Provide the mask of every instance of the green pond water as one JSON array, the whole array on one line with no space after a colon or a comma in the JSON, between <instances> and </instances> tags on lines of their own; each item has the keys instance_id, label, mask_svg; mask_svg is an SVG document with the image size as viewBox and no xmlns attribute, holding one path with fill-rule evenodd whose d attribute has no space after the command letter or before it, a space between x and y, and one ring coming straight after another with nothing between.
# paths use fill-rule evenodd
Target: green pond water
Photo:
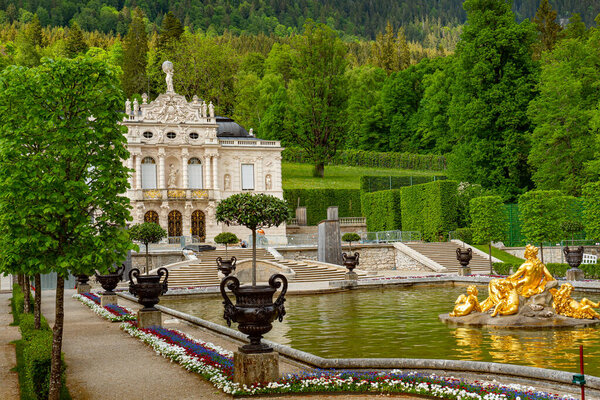
<instances>
[{"instance_id":1,"label":"green pond water","mask_svg":"<svg viewBox=\"0 0 600 400\"><path fill-rule=\"evenodd\" d=\"M578 372L579 345L583 344L585 355L585 373L600 377L600 326L563 330L501 330L485 328L451 327L438 320L438 315L451 311L455 300L467 288L436 286L418 286L411 288L390 288L382 290L350 291L338 293L301 296L288 295L286 303L287 314L282 323L274 322L272 331L265 335L267 339L327 358L373 357L378 358L423 358L486 361L516 364ZM226 326L223 316L222 298L200 298L193 300L173 300L163 297L160 304ZM481 302L487 296L487 290L481 287L479 296ZM596 302L600 299L600 295L585 295ZM581 295L576 293L573 298L580 299Z\"/></svg>"}]
</instances>

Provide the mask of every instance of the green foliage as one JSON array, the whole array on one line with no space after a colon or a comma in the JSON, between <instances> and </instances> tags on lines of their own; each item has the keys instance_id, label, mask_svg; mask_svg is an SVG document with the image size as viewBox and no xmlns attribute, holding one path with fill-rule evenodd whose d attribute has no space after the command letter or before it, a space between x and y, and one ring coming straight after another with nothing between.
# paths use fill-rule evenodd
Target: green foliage
<instances>
[{"instance_id":1,"label":"green foliage","mask_svg":"<svg viewBox=\"0 0 600 400\"><path fill-rule=\"evenodd\" d=\"M216 212L216 218L218 222L222 222L229 226L231 224L238 224L244 226L253 231L261 227L265 227L278 226L285 222L289 219L289 210L288 205L285 201L270 195L263 194L239 193L231 196L219 202Z\"/></svg>"},{"instance_id":2,"label":"green foliage","mask_svg":"<svg viewBox=\"0 0 600 400\"><path fill-rule=\"evenodd\" d=\"M583 186L583 200L584 204L583 221L586 233L588 238L593 240L600 241L600 182L591 182Z\"/></svg>"},{"instance_id":3,"label":"green foliage","mask_svg":"<svg viewBox=\"0 0 600 400\"><path fill-rule=\"evenodd\" d=\"M574 211L568 204L573 198L568 196L564 196L560 191L554 190L543 191L542 189L525 193L519 199L519 217L521 224L521 232L529 243L538 243L544 241L556 242L564 238L564 234L562 228L562 222L573 217Z\"/></svg>"},{"instance_id":4,"label":"green foliage","mask_svg":"<svg viewBox=\"0 0 600 400\"><path fill-rule=\"evenodd\" d=\"M511 254L506 251L499 249L495 247L492 247L492 256L506 263L511 263L516 265L520 265L526 261L522 258L517 257ZM476 245L475 243L474 247L484 252L489 252L489 245Z\"/></svg>"},{"instance_id":5,"label":"green foliage","mask_svg":"<svg viewBox=\"0 0 600 400\"><path fill-rule=\"evenodd\" d=\"M13 320L15 324L20 324L20 317L23 313L24 309L24 295L21 288L18 284L14 284L12 293L11 302L11 311L13 316Z\"/></svg>"},{"instance_id":6,"label":"green foliage","mask_svg":"<svg viewBox=\"0 0 600 400\"><path fill-rule=\"evenodd\" d=\"M458 195L457 199L458 209L458 226L463 227L471 226L470 201L475 198L490 195L490 191L485 189L481 185L475 184L471 184L467 182L461 182L458 187Z\"/></svg>"},{"instance_id":7,"label":"green foliage","mask_svg":"<svg viewBox=\"0 0 600 400\"><path fill-rule=\"evenodd\" d=\"M506 228L506 217L501 197L499 196L482 196L484 197L473 198L470 202L470 211L472 223L471 228L473 232L473 239L475 243L482 244L487 244L491 242L500 241L504 240Z\"/></svg>"},{"instance_id":8,"label":"green foliage","mask_svg":"<svg viewBox=\"0 0 600 400\"><path fill-rule=\"evenodd\" d=\"M33 333L29 338L28 342L24 350L24 356L26 377L31 388L31 392L35 394L38 400L47 399L49 390L50 382L51 357L52 353L52 333L48 330L41 330L43 331Z\"/></svg>"},{"instance_id":9,"label":"green foliage","mask_svg":"<svg viewBox=\"0 0 600 400\"><path fill-rule=\"evenodd\" d=\"M353 233L345 233L342 237L342 241L349 242L356 242L360 240L361 238L359 237L361 236L356 233L352 232Z\"/></svg>"},{"instance_id":10,"label":"green foliage","mask_svg":"<svg viewBox=\"0 0 600 400\"><path fill-rule=\"evenodd\" d=\"M473 244L473 232L471 228L457 228L454 232L452 236L452 239L457 239L462 241L465 243Z\"/></svg>"},{"instance_id":11,"label":"green foliage","mask_svg":"<svg viewBox=\"0 0 600 400\"><path fill-rule=\"evenodd\" d=\"M239 242L239 238L234 234L230 232L224 232L220 233L214 237L214 241L215 243L228 245L231 244L235 244Z\"/></svg>"},{"instance_id":12,"label":"green foliage","mask_svg":"<svg viewBox=\"0 0 600 400\"><path fill-rule=\"evenodd\" d=\"M367 231L372 232L394 230L398 230L402 229L401 191L398 189L394 190L384 190L371 193L362 193L361 198L361 206L363 215L367 220Z\"/></svg>"},{"instance_id":13,"label":"green foliage","mask_svg":"<svg viewBox=\"0 0 600 400\"><path fill-rule=\"evenodd\" d=\"M136 224L130 227L129 231L130 239L138 241L142 243L146 246L150 243L157 243L161 240L167 236L167 232L159 225L155 223L149 222L145 222L140 224Z\"/></svg>"},{"instance_id":14,"label":"green foliage","mask_svg":"<svg viewBox=\"0 0 600 400\"><path fill-rule=\"evenodd\" d=\"M445 176L389 176L370 176L364 175L360 177L360 188L362 192L372 192L384 190L398 189L405 186L410 186L438 180L446 180Z\"/></svg>"},{"instance_id":15,"label":"green foliage","mask_svg":"<svg viewBox=\"0 0 600 400\"><path fill-rule=\"evenodd\" d=\"M561 33L562 29L561 25L556 21L557 17L557 12L553 9L548 0L542 0L533 21L535 23L538 33L539 49L537 50L538 55L544 51L552 50L559 38L559 34Z\"/></svg>"},{"instance_id":16,"label":"green foliage","mask_svg":"<svg viewBox=\"0 0 600 400\"><path fill-rule=\"evenodd\" d=\"M458 216L457 211L457 182L448 180L444 181L437 181L429 183L401 188L401 199L402 231L420 231L424 240L433 241L443 239L444 235L448 232L456 229Z\"/></svg>"},{"instance_id":17,"label":"green foliage","mask_svg":"<svg viewBox=\"0 0 600 400\"><path fill-rule=\"evenodd\" d=\"M561 228L564 232L568 234L573 235L579 232L583 231L584 227L583 223L579 221L575 220L566 220L561 223Z\"/></svg>"},{"instance_id":18,"label":"green foliage","mask_svg":"<svg viewBox=\"0 0 600 400\"><path fill-rule=\"evenodd\" d=\"M175 17L172 11L169 11L162 21L158 43L158 48L162 50L170 46L173 46L180 38L184 31L183 27L179 19Z\"/></svg>"},{"instance_id":19,"label":"green foliage","mask_svg":"<svg viewBox=\"0 0 600 400\"><path fill-rule=\"evenodd\" d=\"M553 277L558 278L564 278L566 275L566 271L571 268L567 263L548 263L546 266ZM578 267L584 272L585 279L596 279L600 278L600 264L583 264ZM504 275L508 275L511 269L515 273L521 264L517 263L494 263L493 266L495 271L499 274Z\"/></svg>"},{"instance_id":20,"label":"green foliage","mask_svg":"<svg viewBox=\"0 0 600 400\"><path fill-rule=\"evenodd\" d=\"M147 86L148 84L146 75L148 44L145 26L143 19L143 15L140 9L136 8L127 34L124 39L123 47L124 53L122 68L123 69L122 84L125 95L129 98L134 94L140 94L148 91Z\"/></svg>"},{"instance_id":21,"label":"green foliage","mask_svg":"<svg viewBox=\"0 0 600 400\"><path fill-rule=\"evenodd\" d=\"M316 225L321 221L327 219L327 208L331 206L338 206L338 215L340 218L347 217L361 217L361 199L359 190L351 189L284 189L284 198L289 206L292 214L297 206L307 207L307 225Z\"/></svg>"},{"instance_id":22,"label":"green foliage","mask_svg":"<svg viewBox=\"0 0 600 400\"><path fill-rule=\"evenodd\" d=\"M68 30L65 48L67 56L72 58L84 53L88 50L88 46L84 39L83 34L77 22L73 22Z\"/></svg>"},{"instance_id":23,"label":"green foliage","mask_svg":"<svg viewBox=\"0 0 600 400\"><path fill-rule=\"evenodd\" d=\"M327 165L341 165L404 169L421 170L444 171L446 167L446 161L445 157L431 154L419 154L352 150L338 150L335 155L327 163ZM311 159L303 149L295 147L285 148L282 154L282 162L305 163L310 163Z\"/></svg>"},{"instance_id":24,"label":"green foliage","mask_svg":"<svg viewBox=\"0 0 600 400\"><path fill-rule=\"evenodd\" d=\"M35 318L33 314L21 314L19 321L19 327L21 334L22 338L26 341L30 341L36 333L40 331L35 329L34 326ZM46 331L51 331L45 317L41 316L41 330Z\"/></svg>"}]
</instances>

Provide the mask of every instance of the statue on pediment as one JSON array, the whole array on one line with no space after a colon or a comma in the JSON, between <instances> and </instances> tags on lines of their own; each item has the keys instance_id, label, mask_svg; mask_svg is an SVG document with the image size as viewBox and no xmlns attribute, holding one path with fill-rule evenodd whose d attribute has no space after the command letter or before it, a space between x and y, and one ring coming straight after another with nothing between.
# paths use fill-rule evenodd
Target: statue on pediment
<instances>
[{"instance_id":1,"label":"statue on pediment","mask_svg":"<svg viewBox=\"0 0 600 400\"><path fill-rule=\"evenodd\" d=\"M174 70L172 62L168 61L166 61L162 64L162 68L166 75L167 93L174 93L173 80L173 76Z\"/></svg>"}]
</instances>

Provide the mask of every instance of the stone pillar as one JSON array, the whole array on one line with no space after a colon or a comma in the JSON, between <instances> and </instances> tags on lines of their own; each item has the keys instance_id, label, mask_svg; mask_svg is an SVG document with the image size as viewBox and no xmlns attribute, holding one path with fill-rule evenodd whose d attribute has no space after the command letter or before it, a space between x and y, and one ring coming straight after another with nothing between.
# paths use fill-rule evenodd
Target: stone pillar
<instances>
[{"instance_id":1,"label":"stone pillar","mask_svg":"<svg viewBox=\"0 0 600 400\"><path fill-rule=\"evenodd\" d=\"M274 352L254 354L248 354L238 350L234 352L234 382L243 385L249 386L257 382L271 382L279 379L279 368L278 364L279 360L278 353Z\"/></svg>"},{"instance_id":2,"label":"stone pillar","mask_svg":"<svg viewBox=\"0 0 600 400\"><path fill-rule=\"evenodd\" d=\"M189 149L186 148L182 149L181 162L182 180L182 184L181 188L186 189L187 189L189 185L188 172L188 150Z\"/></svg>"},{"instance_id":3,"label":"stone pillar","mask_svg":"<svg viewBox=\"0 0 600 400\"><path fill-rule=\"evenodd\" d=\"M118 303L116 294L111 294L109 295L105 294L101 294L101 306L104 307L108 305L117 305Z\"/></svg>"},{"instance_id":4,"label":"stone pillar","mask_svg":"<svg viewBox=\"0 0 600 400\"><path fill-rule=\"evenodd\" d=\"M138 153L134 155L136 156L135 165L136 185L136 189L140 190L142 189L142 185L141 172L142 166L141 168L142 157L141 153Z\"/></svg>"},{"instance_id":5,"label":"stone pillar","mask_svg":"<svg viewBox=\"0 0 600 400\"><path fill-rule=\"evenodd\" d=\"M138 318L138 327L144 329L153 326L158 326L158 327L162 326L162 313L158 310L144 310L140 309L137 314Z\"/></svg>"},{"instance_id":6,"label":"stone pillar","mask_svg":"<svg viewBox=\"0 0 600 400\"><path fill-rule=\"evenodd\" d=\"M212 158L213 168L212 167L213 177L213 189L216 191L220 190L219 189L219 183L218 162L218 155L214 155Z\"/></svg>"},{"instance_id":7,"label":"stone pillar","mask_svg":"<svg viewBox=\"0 0 600 400\"><path fill-rule=\"evenodd\" d=\"M571 268L566 271L566 279L569 281L580 281L584 280L584 273L581 269L577 268Z\"/></svg>"},{"instance_id":8,"label":"stone pillar","mask_svg":"<svg viewBox=\"0 0 600 400\"><path fill-rule=\"evenodd\" d=\"M327 219L330 220L339 220L338 213L338 207L336 206L332 206L327 208Z\"/></svg>"},{"instance_id":9,"label":"stone pillar","mask_svg":"<svg viewBox=\"0 0 600 400\"><path fill-rule=\"evenodd\" d=\"M134 169L134 159L135 155L131 153L127 161L127 168L131 170ZM134 174L137 172L134 170L135 171L129 173L129 176L128 181L130 185L130 189L135 189L134 184Z\"/></svg>"},{"instance_id":10,"label":"stone pillar","mask_svg":"<svg viewBox=\"0 0 600 400\"><path fill-rule=\"evenodd\" d=\"M165 153L163 148L161 148L160 147L158 156L159 160L159 176L158 189L165 189Z\"/></svg>"},{"instance_id":11,"label":"stone pillar","mask_svg":"<svg viewBox=\"0 0 600 400\"><path fill-rule=\"evenodd\" d=\"M341 244L340 228L339 221L335 220L326 220L320 222L318 226L318 261L341 265L342 263L341 255L342 251Z\"/></svg>"},{"instance_id":12,"label":"stone pillar","mask_svg":"<svg viewBox=\"0 0 600 400\"><path fill-rule=\"evenodd\" d=\"M306 207L297 207L295 212L297 223L300 226L306 226L307 224L307 212Z\"/></svg>"},{"instance_id":13,"label":"stone pillar","mask_svg":"<svg viewBox=\"0 0 600 400\"><path fill-rule=\"evenodd\" d=\"M265 190L266 190L265 183L265 175L263 172L263 158L262 156L258 156L255 163L256 167L256 190L261 192Z\"/></svg>"},{"instance_id":14,"label":"stone pillar","mask_svg":"<svg viewBox=\"0 0 600 400\"><path fill-rule=\"evenodd\" d=\"M205 156L204 159L204 166L203 170L204 174L204 180L203 185L205 189L209 189L212 187L211 182L211 173L210 175L211 160L209 156Z\"/></svg>"}]
</instances>

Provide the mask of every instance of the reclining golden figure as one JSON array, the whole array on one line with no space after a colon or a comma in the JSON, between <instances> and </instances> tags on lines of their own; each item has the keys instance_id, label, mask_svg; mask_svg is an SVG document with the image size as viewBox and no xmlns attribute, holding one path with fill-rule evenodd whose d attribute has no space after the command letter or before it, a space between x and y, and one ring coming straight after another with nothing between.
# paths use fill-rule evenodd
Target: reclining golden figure
<instances>
[{"instance_id":1,"label":"reclining golden figure","mask_svg":"<svg viewBox=\"0 0 600 400\"><path fill-rule=\"evenodd\" d=\"M477 298L478 292L477 288L474 284L467 287L467 295L461 294L455 302L455 306L453 310L449 315L452 317L464 316L470 314L472 311L481 312L481 307Z\"/></svg>"},{"instance_id":2,"label":"reclining golden figure","mask_svg":"<svg viewBox=\"0 0 600 400\"><path fill-rule=\"evenodd\" d=\"M581 319L600 319L600 314L593 309L600 307L600 302L596 303L586 298L584 298L579 302L571 298L571 294L573 290L573 286L569 283L565 283L558 289L549 289L553 297L553 307L558 314L569 317Z\"/></svg>"}]
</instances>

